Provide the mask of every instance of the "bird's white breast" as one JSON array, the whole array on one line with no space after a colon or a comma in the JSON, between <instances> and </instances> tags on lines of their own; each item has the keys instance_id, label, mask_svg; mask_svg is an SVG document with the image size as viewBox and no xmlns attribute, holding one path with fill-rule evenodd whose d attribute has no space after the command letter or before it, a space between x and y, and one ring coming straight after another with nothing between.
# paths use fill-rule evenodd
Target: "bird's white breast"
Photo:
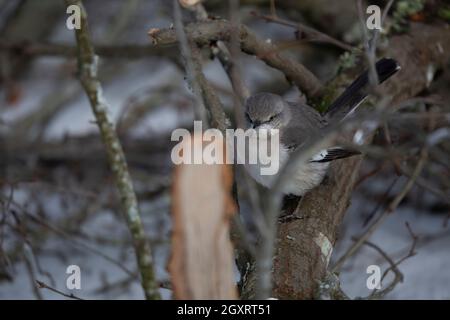
<instances>
[{"instance_id":1,"label":"bird's white breast","mask_svg":"<svg viewBox=\"0 0 450 320\"><path fill-rule=\"evenodd\" d=\"M321 183L326 173L329 163L325 162L324 163L318 162L307 162L297 166L293 174L283 187L283 194L291 194L301 196ZM251 176L259 183L268 188L271 188L289 158L289 151L280 144L280 150L279 159L280 163L278 172L274 175L261 175L261 168L263 167L259 161L255 164L245 164L245 166Z\"/></svg>"}]
</instances>

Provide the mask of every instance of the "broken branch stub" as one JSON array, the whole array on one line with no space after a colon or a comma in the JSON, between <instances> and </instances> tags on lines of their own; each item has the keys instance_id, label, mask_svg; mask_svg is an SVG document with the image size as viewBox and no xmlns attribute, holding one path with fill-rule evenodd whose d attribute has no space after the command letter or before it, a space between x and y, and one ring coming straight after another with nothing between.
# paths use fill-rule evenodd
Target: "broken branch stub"
<instances>
[{"instance_id":1,"label":"broken branch stub","mask_svg":"<svg viewBox=\"0 0 450 320\"><path fill-rule=\"evenodd\" d=\"M172 193L173 201L172 213L173 223L172 248L169 270L176 299L237 299L237 291L234 273L234 265L233 248L230 238L230 220L236 209L231 195L232 179L232 170L230 165L222 164L181 164L176 166ZM195 135L191 138L184 139L182 153L188 149L195 153L204 150L204 145L201 135ZM216 150L225 150L223 139L216 139L210 144L216 144Z\"/></svg>"}]
</instances>

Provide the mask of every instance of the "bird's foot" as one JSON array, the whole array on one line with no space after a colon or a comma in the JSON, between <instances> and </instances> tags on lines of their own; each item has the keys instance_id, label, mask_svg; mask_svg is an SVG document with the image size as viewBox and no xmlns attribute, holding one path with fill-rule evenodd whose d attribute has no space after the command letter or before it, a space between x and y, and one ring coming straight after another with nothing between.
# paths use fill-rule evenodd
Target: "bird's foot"
<instances>
[{"instance_id":1,"label":"bird's foot","mask_svg":"<svg viewBox=\"0 0 450 320\"><path fill-rule=\"evenodd\" d=\"M303 199L303 197L292 195L286 195L283 200L283 204L282 213L279 217L278 220L279 223L284 223L306 218L303 215L298 213L299 211L298 209Z\"/></svg>"},{"instance_id":2,"label":"bird's foot","mask_svg":"<svg viewBox=\"0 0 450 320\"><path fill-rule=\"evenodd\" d=\"M284 223L293 222L291 221L298 220L306 218L302 215L298 215L298 214L294 212L292 213L282 215L278 218L278 222L280 223Z\"/></svg>"}]
</instances>

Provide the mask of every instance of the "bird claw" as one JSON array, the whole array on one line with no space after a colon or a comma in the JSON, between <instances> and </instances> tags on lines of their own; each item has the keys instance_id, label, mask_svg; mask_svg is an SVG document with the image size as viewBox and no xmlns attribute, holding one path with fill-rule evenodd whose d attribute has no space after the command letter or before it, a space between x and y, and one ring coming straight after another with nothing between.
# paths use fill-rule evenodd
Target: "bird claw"
<instances>
[{"instance_id":1,"label":"bird claw","mask_svg":"<svg viewBox=\"0 0 450 320\"><path fill-rule=\"evenodd\" d=\"M279 223L284 223L291 222L295 220L305 219L304 218L304 216L300 216L294 213L289 213L291 214L286 214L279 217L278 220Z\"/></svg>"}]
</instances>

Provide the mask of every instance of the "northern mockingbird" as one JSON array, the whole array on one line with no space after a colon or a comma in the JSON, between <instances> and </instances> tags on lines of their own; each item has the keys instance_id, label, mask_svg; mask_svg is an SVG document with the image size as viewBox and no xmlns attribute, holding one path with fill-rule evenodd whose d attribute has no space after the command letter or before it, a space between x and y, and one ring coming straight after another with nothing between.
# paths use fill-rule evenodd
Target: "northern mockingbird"
<instances>
[{"instance_id":1,"label":"northern mockingbird","mask_svg":"<svg viewBox=\"0 0 450 320\"><path fill-rule=\"evenodd\" d=\"M280 168L286 163L292 153L309 139L314 136L320 136L324 128L335 121L340 121L355 110L363 101L367 97L370 86L369 81L369 72L365 71L332 103L325 113L321 114L313 108L305 104L288 102L278 95L270 93L259 93L247 98L245 105L245 113L247 129L278 129L280 142L279 147L279 154ZM302 196L310 190L320 184L326 174L329 165L331 161L348 157L359 153L359 152L336 146L322 150L305 163L298 166L287 183L283 188L283 193L287 195ZM376 69L380 84L398 71L400 67L394 59L383 58L376 63ZM261 175L261 163L251 164L246 163L245 167L253 178L259 183L266 187L271 187L280 171L274 175Z\"/></svg>"}]
</instances>

